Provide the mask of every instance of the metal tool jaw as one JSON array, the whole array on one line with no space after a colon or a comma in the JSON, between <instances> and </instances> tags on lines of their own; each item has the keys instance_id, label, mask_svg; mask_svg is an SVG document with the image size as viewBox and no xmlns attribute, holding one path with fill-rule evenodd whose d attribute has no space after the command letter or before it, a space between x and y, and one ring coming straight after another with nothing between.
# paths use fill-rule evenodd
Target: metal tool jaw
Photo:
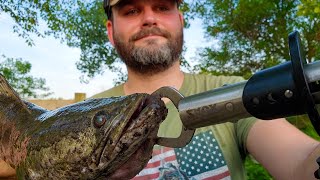
<instances>
[{"instance_id":1,"label":"metal tool jaw","mask_svg":"<svg viewBox=\"0 0 320 180\"><path fill-rule=\"evenodd\" d=\"M158 145L175 148L183 147L187 145L191 140L194 134L195 130L196 129L188 129L182 125L182 130L180 136L176 138L160 137L158 137L157 142ZM151 94L155 95L159 95L162 98L169 98L177 109L178 110L179 110L178 107L180 100L184 98L184 97L179 91L172 87L166 86L160 88Z\"/></svg>"}]
</instances>

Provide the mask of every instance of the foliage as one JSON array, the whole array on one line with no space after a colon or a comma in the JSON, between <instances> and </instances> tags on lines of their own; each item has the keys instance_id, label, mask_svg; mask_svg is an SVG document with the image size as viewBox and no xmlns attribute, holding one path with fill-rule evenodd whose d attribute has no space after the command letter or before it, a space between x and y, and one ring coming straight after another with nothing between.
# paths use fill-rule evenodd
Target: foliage
<instances>
[{"instance_id":1,"label":"foliage","mask_svg":"<svg viewBox=\"0 0 320 180\"><path fill-rule=\"evenodd\" d=\"M306 115L302 115L298 116L295 116L287 118L287 119L290 123L294 125L306 134L311 137L315 139L320 141L320 137L315 130L308 116Z\"/></svg>"},{"instance_id":2,"label":"foliage","mask_svg":"<svg viewBox=\"0 0 320 180\"><path fill-rule=\"evenodd\" d=\"M29 46L33 45L33 41L30 37L30 33L33 33L39 36L42 36L40 32L37 29L38 25L39 26L37 14L36 10L39 4L31 0L29 1L6 0L0 0L0 16L3 12L11 16L16 23L13 28L14 32L18 33L19 36L23 37L26 41Z\"/></svg>"},{"instance_id":3,"label":"foliage","mask_svg":"<svg viewBox=\"0 0 320 180\"><path fill-rule=\"evenodd\" d=\"M41 37L45 37L47 35L52 35L56 38L59 38L62 42L66 42L71 47L76 47L81 49L81 56L80 60L77 64L78 69L83 73L91 77L102 72L105 65L115 72L117 72L117 68L113 66L108 66L115 62L117 58L115 51L113 50L108 42L105 29L106 18L103 12L102 4L102 0L87 1L73 0L0 0L0 13L7 13L15 22L13 29L19 36L25 39L27 44L31 46L35 44L30 36L34 34ZM83 81L87 81L83 75ZM42 31L39 29L45 29Z\"/></svg>"},{"instance_id":4,"label":"foliage","mask_svg":"<svg viewBox=\"0 0 320 180\"><path fill-rule=\"evenodd\" d=\"M45 85L46 81L42 78L36 78L27 74L31 71L31 64L28 62L21 60L23 59L19 59L7 58L6 56L2 55L1 57L0 55L0 74L2 74L6 79L9 83L17 92L22 98L31 98L46 97L50 95L49 89Z\"/></svg>"},{"instance_id":5,"label":"foliage","mask_svg":"<svg viewBox=\"0 0 320 180\"><path fill-rule=\"evenodd\" d=\"M195 18L202 19L207 39L218 39L219 43L201 50L198 55L200 64L194 69L201 72L208 72L213 74L240 75L247 78L257 71L280 63L290 59L288 51L287 37L290 32L297 29L301 32L306 51L307 59L311 61L320 58L320 32L319 28L320 24L319 0L269 1L265 0L241 1L226 0L228 1L201 0L199 1L186 1L179 7L185 14L186 27L190 27L189 20ZM120 61L116 53L108 41L105 28L106 18L102 6L102 0L29 0L25 1L19 0L0 0L0 11L9 14L18 24L13 28L32 45L31 32L39 36L52 35L72 47L81 48L81 55L76 67L82 72L84 81L107 70L122 74L117 65ZM45 21L48 28L43 32L39 32L40 22L39 17Z\"/></svg>"},{"instance_id":6,"label":"foliage","mask_svg":"<svg viewBox=\"0 0 320 180\"><path fill-rule=\"evenodd\" d=\"M26 43L31 46L34 45L31 35L34 34L41 37L45 37L45 32L42 32L39 30L41 25L40 19L46 20L47 24L50 29L56 29L60 21L58 16L61 11L59 11L63 5L67 6L67 5L71 6L72 1L65 0L59 1L61 0L0 0L0 14L5 13L9 15L15 21L15 25L13 27L13 31L26 40Z\"/></svg>"},{"instance_id":7,"label":"foliage","mask_svg":"<svg viewBox=\"0 0 320 180\"><path fill-rule=\"evenodd\" d=\"M300 15L307 16L312 18L316 18L319 17L320 13L320 1L318 0L301 0L301 4L298 7L298 14Z\"/></svg>"},{"instance_id":8,"label":"foliage","mask_svg":"<svg viewBox=\"0 0 320 180\"><path fill-rule=\"evenodd\" d=\"M247 173L247 179L250 180L255 180L259 179L260 180L269 180L273 179L272 177L263 166L262 166L250 156L248 156L245 161L245 166Z\"/></svg>"},{"instance_id":9,"label":"foliage","mask_svg":"<svg viewBox=\"0 0 320 180\"><path fill-rule=\"evenodd\" d=\"M201 0L191 6L191 12L199 18L203 19L203 23L206 33L207 39L218 39L220 44L215 44L210 47L204 48L200 51L199 56L200 65L196 69L201 72L209 72L215 74L220 74L239 75L247 78L257 71L263 69L270 67L290 59L288 51L287 36L295 30L298 30L302 36L306 51L306 56L307 60L312 61L320 58L320 28L320 14L316 14L310 15L309 11L305 11L306 5L297 0L291 1L278 1L258 0L248 1L242 0L238 1L226 0L228 1ZM300 6L300 11L297 10ZM304 3L308 1L301 1Z\"/></svg>"}]
</instances>

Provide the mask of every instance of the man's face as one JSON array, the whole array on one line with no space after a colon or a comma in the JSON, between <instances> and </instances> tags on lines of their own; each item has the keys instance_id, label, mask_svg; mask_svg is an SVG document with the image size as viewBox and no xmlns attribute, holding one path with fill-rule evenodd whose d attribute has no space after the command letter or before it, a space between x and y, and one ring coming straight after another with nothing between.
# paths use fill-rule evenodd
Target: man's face
<instances>
[{"instance_id":1,"label":"man's face","mask_svg":"<svg viewBox=\"0 0 320 180\"><path fill-rule=\"evenodd\" d=\"M183 37L183 18L177 7L175 0L125 0L113 8L113 21L108 23L108 33L111 43L113 43L120 57L130 69L136 72L144 74L152 74L164 71L179 59L182 51Z\"/></svg>"}]
</instances>

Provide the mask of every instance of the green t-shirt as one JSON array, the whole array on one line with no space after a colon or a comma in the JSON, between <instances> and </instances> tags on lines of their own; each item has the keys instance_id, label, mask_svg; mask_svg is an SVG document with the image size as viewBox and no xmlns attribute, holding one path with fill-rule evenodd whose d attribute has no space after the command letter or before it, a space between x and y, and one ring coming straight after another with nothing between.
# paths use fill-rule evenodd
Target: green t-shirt
<instances>
[{"instance_id":1,"label":"green t-shirt","mask_svg":"<svg viewBox=\"0 0 320 180\"><path fill-rule=\"evenodd\" d=\"M190 179L209 179L213 178L220 179L246 179L244 164L244 159L247 154L246 145L247 136L250 129L256 120L253 118L241 119L236 123L226 123L209 126L197 129L191 142L186 147L180 148L173 148L163 147L156 145L154 148L153 157L149 162L146 168L137 175L134 179L163 179L176 177L187 177ZM179 90L184 96L188 96L217 88L227 84L235 83L243 80L241 77L231 76L198 75L185 73L184 80L182 86ZM173 104L170 102L166 104L169 111L166 120L162 123L158 132L158 136L167 137L178 137L181 131L182 124L177 111ZM123 83L111 89L93 96L93 98L100 98L105 97L120 96L124 95Z\"/></svg>"}]
</instances>

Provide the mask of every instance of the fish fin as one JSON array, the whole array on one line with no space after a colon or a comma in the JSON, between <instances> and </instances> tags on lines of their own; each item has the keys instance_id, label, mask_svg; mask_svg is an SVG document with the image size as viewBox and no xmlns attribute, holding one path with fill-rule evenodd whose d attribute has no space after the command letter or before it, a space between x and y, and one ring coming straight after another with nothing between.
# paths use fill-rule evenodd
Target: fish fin
<instances>
[{"instance_id":1,"label":"fish fin","mask_svg":"<svg viewBox=\"0 0 320 180\"><path fill-rule=\"evenodd\" d=\"M14 100L21 105L21 107L25 109L27 112L31 114L31 113L27 106L22 100L14 89L10 86L8 82L2 74L0 74L0 96L4 96L12 98Z\"/></svg>"},{"instance_id":2,"label":"fish fin","mask_svg":"<svg viewBox=\"0 0 320 180\"><path fill-rule=\"evenodd\" d=\"M49 110L39 106L35 104L28 101L23 100L23 101L31 112L33 116L37 117L41 115L42 114L47 113Z\"/></svg>"}]
</instances>

